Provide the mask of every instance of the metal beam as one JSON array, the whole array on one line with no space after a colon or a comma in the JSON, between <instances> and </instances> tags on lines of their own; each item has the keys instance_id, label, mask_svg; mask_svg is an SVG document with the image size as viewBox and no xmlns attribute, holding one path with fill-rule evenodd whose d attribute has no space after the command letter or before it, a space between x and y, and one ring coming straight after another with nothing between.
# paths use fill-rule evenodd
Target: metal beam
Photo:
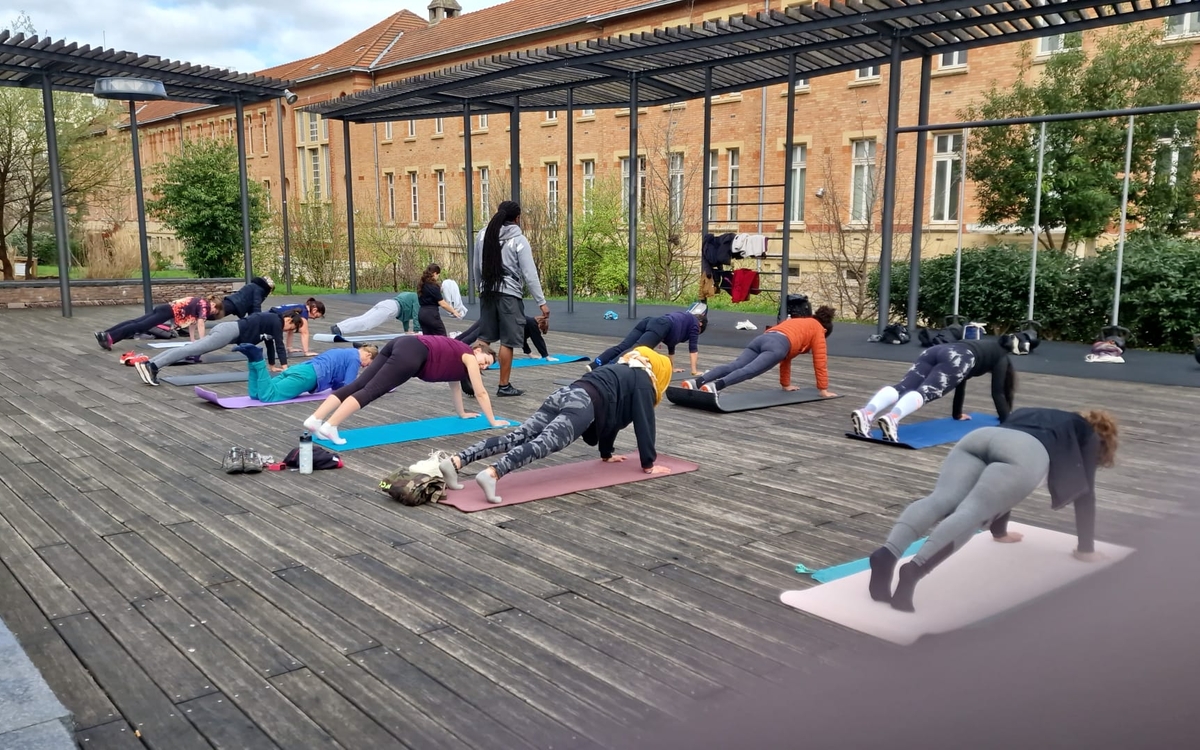
<instances>
[{"instance_id":1,"label":"metal beam","mask_svg":"<svg viewBox=\"0 0 1200 750\"><path fill-rule=\"evenodd\" d=\"M253 275L252 266L250 213L249 202L248 173L245 137L244 108L242 100L239 96L235 101L235 119L240 201L243 239L243 253L245 276L245 282L249 283Z\"/></svg>"},{"instance_id":2,"label":"metal beam","mask_svg":"<svg viewBox=\"0 0 1200 750\"><path fill-rule=\"evenodd\" d=\"M138 222L144 304L144 309L147 314L152 311L153 305L148 244L139 139L136 113L137 103L129 101L129 109L133 167L135 186L135 198L137 218Z\"/></svg>"},{"instance_id":3,"label":"metal beam","mask_svg":"<svg viewBox=\"0 0 1200 750\"><path fill-rule=\"evenodd\" d=\"M910 249L907 314L906 318L911 340L917 340L917 329L922 233L924 214L924 201L927 165L927 136L923 134L918 134L915 157L915 169L913 193L913 213ZM924 124L928 122L930 103L932 57L925 54L921 59L920 88L918 110L918 122ZM959 209L960 213L964 211L964 207L960 204ZM965 180L965 174L959 178ZM965 151L966 143L962 145Z\"/></svg>"},{"instance_id":4,"label":"metal beam","mask_svg":"<svg viewBox=\"0 0 1200 750\"><path fill-rule=\"evenodd\" d=\"M474 193L471 115L470 102L464 102L463 111L463 119L464 133L463 139L464 161L465 211L465 244L467 299L468 303L474 303L476 281L474 277L474 252L475 234L474 225Z\"/></svg>"},{"instance_id":5,"label":"metal beam","mask_svg":"<svg viewBox=\"0 0 1200 750\"><path fill-rule=\"evenodd\" d=\"M353 188L352 155L350 131L350 121L343 121L343 141L345 180L347 220L347 237L349 272L349 294L357 294L357 274Z\"/></svg>"},{"instance_id":6,"label":"metal beam","mask_svg":"<svg viewBox=\"0 0 1200 750\"><path fill-rule=\"evenodd\" d=\"M510 200L520 203L520 181L521 175L520 146L520 110L519 97L514 97L512 111L510 118Z\"/></svg>"},{"instance_id":7,"label":"metal beam","mask_svg":"<svg viewBox=\"0 0 1200 750\"><path fill-rule=\"evenodd\" d=\"M279 181L282 230L284 272L287 295L292 294L292 276L290 252L290 235L286 165L288 151L284 147L283 109L278 97L275 101L275 112L277 127L277 133L280 182Z\"/></svg>"},{"instance_id":8,"label":"metal beam","mask_svg":"<svg viewBox=\"0 0 1200 750\"><path fill-rule=\"evenodd\" d=\"M567 313L574 313L574 295L575 291L574 278L574 178L574 112L573 89L568 89L566 116L567 120L566 141L566 235L567 255L566 259L567 269Z\"/></svg>"},{"instance_id":9,"label":"metal beam","mask_svg":"<svg viewBox=\"0 0 1200 750\"><path fill-rule=\"evenodd\" d=\"M1143 115L1195 111L1200 110L1200 102L1189 102L1185 103L1168 104L1112 110L1102 110L1078 113L1061 113L1009 118L948 123L939 123L900 127L897 132L903 133L924 132L967 128L971 129L1024 124L1032 124L1093 119L1102 119Z\"/></svg>"},{"instance_id":10,"label":"metal beam","mask_svg":"<svg viewBox=\"0 0 1200 750\"><path fill-rule=\"evenodd\" d=\"M629 88L630 94L629 111L629 186L627 191L628 209L626 218L628 231L628 315L631 321L637 316L637 232L639 181L640 176L638 156L638 74L632 71L629 75Z\"/></svg>"},{"instance_id":11,"label":"metal beam","mask_svg":"<svg viewBox=\"0 0 1200 750\"><path fill-rule=\"evenodd\" d=\"M898 143L897 132L902 76L902 45L899 39L893 39L891 61L889 67L889 87L885 141L885 160L881 228L879 319L877 325L877 333L882 334L889 318L890 304L890 283L892 246L894 235L894 218L896 198L896 176L898 159L897 148Z\"/></svg>"},{"instance_id":12,"label":"metal beam","mask_svg":"<svg viewBox=\"0 0 1200 750\"><path fill-rule=\"evenodd\" d=\"M790 269L790 250L792 227L792 197L794 188L793 165L793 141L795 122L796 58L794 54L789 59L789 72L787 90L787 107L784 137L785 148L784 161L784 210L781 258L780 293L779 307L777 323L787 317L787 304Z\"/></svg>"},{"instance_id":13,"label":"metal beam","mask_svg":"<svg viewBox=\"0 0 1200 750\"><path fill-rule=\"evenodd\" d=\"M50 173L52 208L59 270L60 304L63 317L72 317L72 310L69 275L71 266L71 257L64 199L64 191L58 151L55 112L52 85L48 76L43 76L41 80L47 143L48 168Z\"/></svg>"}]
</instances>

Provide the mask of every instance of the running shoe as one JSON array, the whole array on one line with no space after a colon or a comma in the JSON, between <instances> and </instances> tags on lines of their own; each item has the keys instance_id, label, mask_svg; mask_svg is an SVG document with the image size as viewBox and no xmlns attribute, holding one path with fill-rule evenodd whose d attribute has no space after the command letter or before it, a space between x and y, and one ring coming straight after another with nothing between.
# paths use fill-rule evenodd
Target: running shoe
<instances>
[{"instance_id":1,"label":"running shoe","mask_svg":"<svg viewBox=\"0 0 1200 750\"><path fill-rule=\"evenodd\" d=\"M863 409L858 409L853 411L851 415L853 428L855 434L861 437L869 437L870 433L870 421Z\"/></svg>"},{"instance_id":2,"label":"running shoe","mask_svg":"<svg viewBox=\"0 0 1200 750\"><path fill-rule=\"evenodd\" d=\"M884 440L890 442L898 442L898 423L896 419L889 414L885 414L877 419L876 423L880 429Z\"/></svg>"}]
</instances>

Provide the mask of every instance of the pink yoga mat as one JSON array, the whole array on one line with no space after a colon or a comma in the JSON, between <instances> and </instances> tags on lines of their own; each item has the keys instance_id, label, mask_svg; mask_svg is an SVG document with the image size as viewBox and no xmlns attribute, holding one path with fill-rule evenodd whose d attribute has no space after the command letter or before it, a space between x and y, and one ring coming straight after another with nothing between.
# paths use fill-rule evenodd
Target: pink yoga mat
<instances>
[{"instance_id":1,"label":"pink yoga mat","mask_svg":"<svg viewBox=\"0 0 1200 750\"><path fill-rule=\"evenodd\" d=\"M196 385L195 393L200 398L223 408L236 409L252 407L271 406L290 403L301 403L305 402L323 400L330 395L331 391L326 390L316 394L304 394L296 398L284 401L274 402L264 402L245 396L221 396L213 391Z\"/></svg>"},{"instance_id":2,"label":"pink yoga mat","mask_svg":"<svg viewBox=\"0 0 1200 750\"><path fill-rule=\"evenodd\" d=\"M584 491L651 479L661 478L697 470L698 464L659 454L657 464L671 469L671 474L646 474L641 468L637 453L627 454L625 462L606 463L598 459L538 469L521 469L506 476L498 482L497 491L503 501L495 504L487 502L473 476L459 476L464 486L462 490L448 490L441 503L453 506L466 513L517 504Z\"/></svg>"}]
</instances>

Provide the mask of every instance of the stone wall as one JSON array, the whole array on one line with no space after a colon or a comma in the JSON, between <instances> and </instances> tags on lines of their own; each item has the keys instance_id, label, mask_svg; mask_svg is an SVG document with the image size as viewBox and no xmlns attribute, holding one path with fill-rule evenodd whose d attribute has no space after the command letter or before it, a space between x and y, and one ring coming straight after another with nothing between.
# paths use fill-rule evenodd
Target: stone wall
<instances>
[{"instance_id":1,"label":"stone wall","mask_svg":"<svg viewBox=\"0 0 1200 750\"><path fill-rule=\"evenodd\" d=\"M106 281L74 280L70 284L70 298L73 306L142 305L143 301L141 280ZM56 308L61 305L59 279L40 279L35 281L13 282L0 282L0 309L41 308ZM153 279L152 284L152 295L155 305L188 296L225 295L244 284L243 279L232 278L228 279Z\"/></svg>"}]
</instances>

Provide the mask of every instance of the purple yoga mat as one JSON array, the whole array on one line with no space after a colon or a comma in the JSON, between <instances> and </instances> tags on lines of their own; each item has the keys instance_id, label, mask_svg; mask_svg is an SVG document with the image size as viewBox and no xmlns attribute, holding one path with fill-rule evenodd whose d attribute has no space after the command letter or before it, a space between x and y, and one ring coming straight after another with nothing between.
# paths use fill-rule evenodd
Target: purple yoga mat
<instances>
[{"instance_id":1,"label":"purple yoga mat","mask_svg":"<svg viewBox=\"0 0 1200 750\"><path fill-rule=\"evenodd\" d=\"M671 469L671 474L646 474L641 468L637 453L627 454L625 462L606 463L598 459L533 470L519 470L501 479L497 486L497 492L502 498L502 502L494 504L487 501L473 476L459 478L464 487L460 490L448 490L441 503L454 506L465 513L512 505L584 491L690 472L698 469L698 464L659 454L657 464Z\"/></svg>"},{"instance_id":2,"label":"purple yoga mat","mask_svg":"<svg viewBox=\"0 0 1200 750\"><path fill-rule=\"evenodd\" d=\"M305 394L290 400L274 402L264 402L245 396L221 396L214 392L205 388L196 385L195 394L200 398L223 408L232 409L266 406L273 406L281 404L309 402L325 399L331 391L324 391L317 393Z\"/></svg>"}]
</instances>

